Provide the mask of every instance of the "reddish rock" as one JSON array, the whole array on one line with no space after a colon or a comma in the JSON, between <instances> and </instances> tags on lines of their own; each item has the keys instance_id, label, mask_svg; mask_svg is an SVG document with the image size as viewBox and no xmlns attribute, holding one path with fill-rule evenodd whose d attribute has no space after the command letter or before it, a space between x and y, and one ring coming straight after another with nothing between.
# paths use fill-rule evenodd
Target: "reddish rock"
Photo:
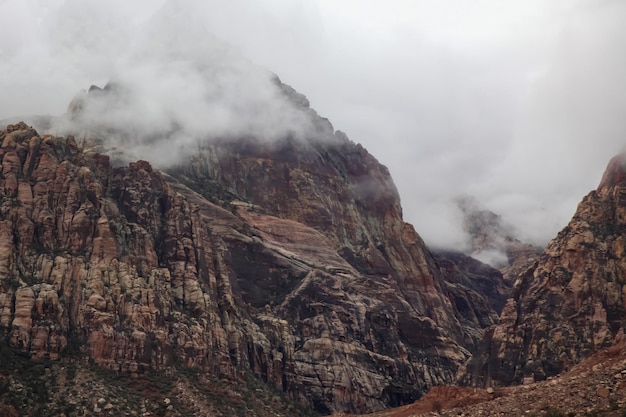
<instances>
[{"instance_id":1,"label":"reddish rock","mask_svg":"<svg viewBox=\"0 0 626 417\"><path fill-rule=\"evenodd\" d=\"M305 143L288 141L270 144L251 141L217 144L196 160L207 159L211 164L193 163L167 177L142 160L125 167L111 168L108 158L79 150L74 138L41 137L22 124L7 141L7 132L0 133L3 142L0 215L0 323L13 347L36 357L57 358L68 350L86 355L92 362L112 370L138 375L149 370L167 370L176 364L199 369L224 379L235 379L249 370L290 397L322 411L366 411L412 402L433 385L451 383L470 352L457 314L443 288L441 272L416 231L402 220L398 195L386 169L362 148L338 136L334 141Z\"/></svg>"},{"instance_id":2,"label":"reddish rock","mask_svg":"<svg viewBox=\"0 0 626 417\"><path fill-rule=\"evenodd\" d=\"M624 296L624 286L626 282L626 247L624 237L626 222L626 177L622 155L611 161L598 189L590 193L583 199L569 224L552 240L536 263L522 275L515 285L513 298L509 300L501 316L500 324L486 335L484 354L473 359L475 366L486 378L473 380L480 384L490 381L500 384L521 383L525 376L534 375L536 380L541 380L567 369L592 353L622 340L626 324L626 302Z\"/></svg>"},{"instance_id":3,"label":"reddish rock","mask_svg":"<svg viewBox=\"0 0 626 417\"><path fill-rule=\"evenodd\" d=\"M0 324L11 333L12 344L35 357L58 356L64 347L87 355L92 362L116 371L138 375L150 369L169 369L176 364L196 368L228 380L250 371L289 396L326 414L335 411L368 411L412 402L433 386L452 383L487 326L493 324L501 299L500 275L488 275L485 286L476 267L444 268L431 254L416 231L403 220L399 196L387 169L361 146L354 143L311 109L306 98L276 79L277 94L281 94L310 121L303 138L285 137L265 141L250 137L205 141L189 161L162 174L144 160L113 167L108 157L93 151L106 148L107 135L150 135L95 119L88 129L79 124L90 117L84 110L93 102L115 101L119 106L132 91L117 83L83 92L69 106L67 123L78 128L75 137L41 136L22 122L0 133L2 172L0 191L4 195L0 224L0 271L3 282L0 297ZM486 289L499 296L492 300L479 294ZM20 309L11 309L19 294ZM25 295L32 289L33 303ZM150 136L150 144L162 139Z\"/></svg>"}]
</instances>

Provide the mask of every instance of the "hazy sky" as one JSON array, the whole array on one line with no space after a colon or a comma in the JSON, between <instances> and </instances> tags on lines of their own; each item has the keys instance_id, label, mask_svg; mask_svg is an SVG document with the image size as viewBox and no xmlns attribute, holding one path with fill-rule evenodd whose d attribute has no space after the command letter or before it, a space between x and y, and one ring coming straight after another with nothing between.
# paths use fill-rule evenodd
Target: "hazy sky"
<instances>
[{"instance_id":1,"label":"hazy sky","mask_svg":"<svg viewBox=\"0 0 626 417\"><path fill-rule=\"evenodd\" d=\"M0 0L0 118L24 114L62 114L76 92L93 84L103 85L111 76L141 79L150 51L179 51L207 59L200 34L207 29L256 63L272 71L309 98L312 107L390 168L403 200L404 215L431 246L461 246L464 240L454 198L460 195L472 195L517 228L521 237L543 244L568 222L582 196L595 187L610 157L624 148L626 131L626 2L619 0L335 0L182 0L174 2L183 13L173 31L145 30L147 24L159 19L167 21L172 3L143 0ZM171 78L159 88L160 97L170 98L179 107L184 105L178 82L186 78ZM157 79L164 67L150 67L150 80ZM256 97L257 102L270 93L262 90Z\"/></svg>"}]
</instances>

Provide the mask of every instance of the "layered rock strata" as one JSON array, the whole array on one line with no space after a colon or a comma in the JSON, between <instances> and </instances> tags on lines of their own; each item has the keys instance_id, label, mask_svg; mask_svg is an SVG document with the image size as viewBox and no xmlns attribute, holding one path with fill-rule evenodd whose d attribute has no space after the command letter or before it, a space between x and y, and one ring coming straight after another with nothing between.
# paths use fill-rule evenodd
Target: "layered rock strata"
<instances>
[{"instance_id":1,"label":"layered rock strata","mask_svg":"<svg viewBox=\"0 0 626 417\"><path fill-rule=\"evenodd\" d=\"M21 122L0 133L0 286L0 330L11 347L35 358L55 358L72 353L113 371L138 375L147 371L189 367L234 381L249 371L287 395L322 412L375 410L412 401L432 386L453 382L460 365L466 360L476 331L460 318L447 293L438 265L410 224L402 221L399 199L386 169L363 149L337 134L332 141L308 143L286 140L270 144L251 141L208 145L191 165L163 174L144 161L113 168L108 156L80 149L73 137L42 136Z\"/></svg>"}]
</instances>

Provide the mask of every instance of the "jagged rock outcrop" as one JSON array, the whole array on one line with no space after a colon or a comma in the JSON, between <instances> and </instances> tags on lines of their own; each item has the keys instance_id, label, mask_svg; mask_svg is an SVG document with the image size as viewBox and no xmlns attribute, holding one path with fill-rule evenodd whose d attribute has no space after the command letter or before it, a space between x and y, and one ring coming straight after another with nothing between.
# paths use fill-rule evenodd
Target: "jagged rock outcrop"
<instances>
[{"instance_id":1,"label":"jagged rock outcrop","mask_svg":"<svg viewBox=\"0 0 626 417\"><path fill-rule=\"evenodd\" d=\"M598 188L583 199L571 221L548 246L536 263L522 275L515 285L513 298L508 301L502 313L500 323L487 334L482 354L474 358L470 368L475 383L502 384L520 383L525 377L541 380L565 370L590 354L623 339L626 313L624 290L626 271L626 176L624 155L619 155L611 161Z\"/></svg>"},{"instance_id":2,"label":"jagged rock outcrop","mask_svg":"<svg viewBox=\"0 0 626 417\"><path fill-rule=\"evenodd\" d=\"M73 137L42 136L21 122L0 133L0 192L0 330L11 347L34 358L80 354L101 367L132 375L181 366L201 370L232 381L249 371L291 397L324 413L335 411L368 411L411 402L432 386L452 382L460 365L467 359L473 338L458 319L436 262L412 227L402 221L398 196L386 169L364 150L340 135L320 142L279 141L269 144L250 140L208 145L191 165L163 174L144 161L114 168L107 156L80 148Z\"/></svg>"}]
</instances>

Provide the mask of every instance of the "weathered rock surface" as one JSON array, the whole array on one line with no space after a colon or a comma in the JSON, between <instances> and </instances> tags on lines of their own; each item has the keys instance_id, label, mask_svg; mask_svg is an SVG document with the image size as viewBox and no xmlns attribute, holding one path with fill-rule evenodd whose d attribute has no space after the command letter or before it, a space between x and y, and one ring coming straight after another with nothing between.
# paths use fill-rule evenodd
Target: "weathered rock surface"
<instances>
[{"instance_id":1,"label":"weathered rock surface","mask_svg":"<svg viewBox=\"0 0 626 417\"><path fill-rule=\"evenodd\" d=\"M506 416L591 416L622 417L626 411L626 350L624 344L619 344L598 352L587 358L567 372L548 380L519 386L491 388L433 387L429 393L414 404L366 415L370 417L483 416L501 417ZM338 413L336 417L347 416Z\"/></svg>"},{"instance_id":2,"label":"weathered rock surface","mask_svg":"<svg viewBox=\"0 0 626 417\"><path fill-rule=\"evenodd\" d=\"M588 194L579 205L573 219L548 246L537 262L521 276L515 285L513 298L509 300L504 308L499 325L487 333L483 354L474 358L471 373L487 375L485 379L474 379L474 383L504 385L523 382L524 378L541 380L567 369L595 351L623 340L626 314L624 291L626 272L625 232L626 228L626 175L623 154L611 161L598 189Z\"/></svg>"},{"instance_id":3,"label":"weathered rock surface","mask_svg":"<svg viewBox=\"0 0 626 417\"><path fill-rule=\"evenodd\" d=\"M484 335L484 330L498 323L499 316L511 292L511 286L501 272L488 265L461 253L440 251L434 254L444 279L444 289L454 308L455 314L462 326L464 336L472 353L478 352Z\"/></svg>"},{"instance_id":4,"label":"weathered rock surface","mask_svg":"<svg viewBox=\"0 0 626 417\"><path fill-rule=\"evenodd\" d=\"M452 383L473 342L472 323L459 323L459 309L453 306L437 263L410 224L403 223L397 193L386 169L364 150L340 135L317 142L279 141L271 144L246 141L208 145L192 164L165 175L142 160L114 169L107 156L82 150L73 138L42 136L22 123L0 132L0 286L0 330L12 348L36 358L56 358L69 353L83 355L97 365L118 373L139 376L150 370L166 370L178 366L200 370L223 380L236 381L248 372L319 412L348 411L361 412L412 402L431 386Z\"/></svg>"}]
</instances>

